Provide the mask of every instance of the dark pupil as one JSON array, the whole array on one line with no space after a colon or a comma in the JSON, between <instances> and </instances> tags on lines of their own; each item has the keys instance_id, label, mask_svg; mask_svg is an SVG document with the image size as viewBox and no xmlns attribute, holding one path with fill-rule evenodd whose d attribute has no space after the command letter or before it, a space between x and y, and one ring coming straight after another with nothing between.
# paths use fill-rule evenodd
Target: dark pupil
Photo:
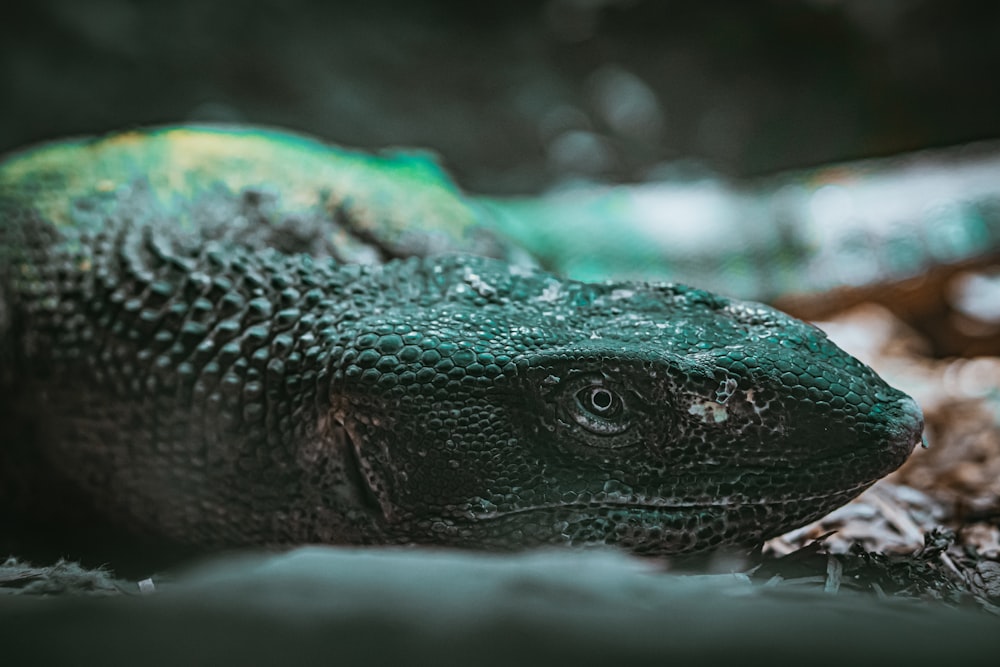
<instances>
[{"instance_id":1,"label":"dark pupil","mask_svg":"<svg viewBox=\"0 0 1000 667\"><path fill-rule=\"evenodd\" d=\"M605 389L594 389L591 393L591 402L596 409L601 412L608 410L612 406L613 398L612 393Z\"/></svg>"}]
</instances>

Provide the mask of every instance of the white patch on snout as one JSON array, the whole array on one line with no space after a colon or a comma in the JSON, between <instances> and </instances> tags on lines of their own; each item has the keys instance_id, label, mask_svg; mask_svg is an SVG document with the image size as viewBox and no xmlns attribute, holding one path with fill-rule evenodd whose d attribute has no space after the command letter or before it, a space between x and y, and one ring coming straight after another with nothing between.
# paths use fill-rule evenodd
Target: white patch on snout
<instances>
[{"instance_id":1,"label":"white patch on snout","mask_svg":"<svg viewBox=\"0 0 1000 667\"><path fill-rule=\"evenodd\" d=\"M752 406L757 415L762 415L767 409L769 402L766 401L759 405L756 398L756 393L754 389L751 389L746 392L745 397L746 402Z\"/></svg>"},{"instance_id":2,"label":"white patch on snout","mask_svg":"<svg viewBox=\"0 0 1000 667\"><path fill-rule=\"evenodd\" d=\"M727 378L720 383L720 385L716 391L716 396L719 402L725 404L732 396L738 388L738 384L736 380L732 378Z\"/></svg>"},{"instance_id":3,"label":"white patch on snout","mask_svg":"<svg viewBox=\"0 0 1000 667\"><path fill-rule=\"evenodd\" d=\"M712 423L716 424L728 420L728 412L726 406L714 401L702 401L704 402L694 403L689 407L688 413L701 418L704 423Z\"/></svg>"}]
</instances>

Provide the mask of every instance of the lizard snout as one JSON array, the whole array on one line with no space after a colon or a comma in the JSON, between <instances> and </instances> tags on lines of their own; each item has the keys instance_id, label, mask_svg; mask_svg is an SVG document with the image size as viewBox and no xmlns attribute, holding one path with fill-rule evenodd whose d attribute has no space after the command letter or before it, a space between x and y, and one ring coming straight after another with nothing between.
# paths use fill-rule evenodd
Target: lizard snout
<instances>
[{"instance_id":1,"label":"lizard snout","mask_svg":"<svg viewBox=\"0 0 1000 667\"><path fill-rule=\"evenodd\" d=\"M905 395L889 405L887 409L888 417L886 421L886 428L888 435L886 444L890 454L898 454L898 459L889 471L893 470L904 462L918 443L923 440L924 420L922 411L918 404L911 398Z\"/></svg>"}]
</instances>

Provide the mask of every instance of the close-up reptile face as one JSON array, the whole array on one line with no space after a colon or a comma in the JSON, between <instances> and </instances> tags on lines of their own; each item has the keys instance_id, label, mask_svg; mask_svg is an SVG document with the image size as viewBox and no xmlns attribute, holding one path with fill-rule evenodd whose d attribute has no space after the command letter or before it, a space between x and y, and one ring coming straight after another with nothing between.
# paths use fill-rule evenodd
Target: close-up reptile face
<instances>
[{"instance_id":1,"label":"close-up reptile face","mask_svg":"<svg viewBox=\"0 0 1000 667\"><path fill-rule=\"evenodd\" d=\"M504 260L455 253L485 249L471 208L434 172L406 161L371 162L318 145L304 146L254 132L171 130L54 146L16 156L0 168L0 253L0 352L13 446L1 451L16 514L44 499L63 517L66 489L130 532L158 536L201 549L283 543L414 543L501 549L551 544L617 544L639 553L670 554L748 547L822 516L900 465L920 438L923 417L914 402L830 342L819 329L774 310L676 284L578 282ZM312 171L298 181L282 173L278 191L256 185L271 164L292 164L301 157ZM343 192L316 186L349 177ZM152 168L140 179L132 172L144 158ZM422 201L432 222L413 221ZM359 201L346 196L363 186L373 188Z\"/></svg>"},{"instance_id":2,"label":"close-up reptile face","mask_svg":"<svg viewBox=\"0 0 1000 667\"><path fill-rule=\"evenodd\" d=\"M414 262L404 281L414 289L440 290L428 310L391 309L357 322L361 334L346 347L332 384L333 418L356 446L362 481L387 528L420 541L496 547L527 544L609 542L647 553L672 553L751 545L827 513L900 465L920 438L922 419L916 404L831 343L819 329L762 305L735 301L679 285L591 284L568 282L485 259L439 258L433 269Z\"/></svg>"}]
</instances>

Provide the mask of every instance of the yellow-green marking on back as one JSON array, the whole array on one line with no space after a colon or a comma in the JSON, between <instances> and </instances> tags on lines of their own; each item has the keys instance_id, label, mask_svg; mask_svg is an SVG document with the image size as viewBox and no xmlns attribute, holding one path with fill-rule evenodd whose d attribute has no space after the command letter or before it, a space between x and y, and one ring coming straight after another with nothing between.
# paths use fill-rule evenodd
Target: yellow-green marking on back
<instances>
[{"instance_id":1,"label":"yellow-green marking on back","mask_svg":"<svg viewBox=\"0 0 1000 667\"><path fill-rule=\"evenodd\" d=\"M350 212L352 225L392 244L409 229L461 240L477 222L474 213L450 179L428 154L403 152L375 155L346 150L292 133L268 129L219 126L179 126L121 132L100 138L85 138L51 143L13 154L0 163L0 194L26 202L55 225L68 224L73 202L143 184L167 211L175 210L171 203L189 201L221 186L233 192L259 188L279 195L281 209L290 213L320 206L329 211L344 208ZM182 213L176 223L187 224Z\"/></svg>"}]
</instances>

